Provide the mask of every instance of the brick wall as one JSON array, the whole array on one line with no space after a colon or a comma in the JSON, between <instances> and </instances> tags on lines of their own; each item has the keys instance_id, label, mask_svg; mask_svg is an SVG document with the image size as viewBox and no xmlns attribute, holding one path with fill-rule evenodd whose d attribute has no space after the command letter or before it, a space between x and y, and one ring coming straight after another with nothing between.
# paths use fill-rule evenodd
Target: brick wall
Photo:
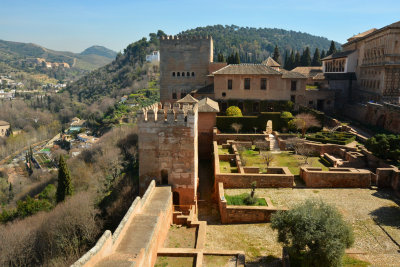
<instances>
[{"instance_id":1,"label":"brick wall","mask_svg":"<svg viewBox=\"0 0 400 267\"><path fill-rule=\"evenodd\" d=\"M305 182L307 187L311 187L316 188L320 187L323 188L366 188L370 187L371 183L372 173L368 170L348 168L332 168L328 171L324 171L320 168L314 168L300 167L300 176Z\"/></svg>"}]
</instances>

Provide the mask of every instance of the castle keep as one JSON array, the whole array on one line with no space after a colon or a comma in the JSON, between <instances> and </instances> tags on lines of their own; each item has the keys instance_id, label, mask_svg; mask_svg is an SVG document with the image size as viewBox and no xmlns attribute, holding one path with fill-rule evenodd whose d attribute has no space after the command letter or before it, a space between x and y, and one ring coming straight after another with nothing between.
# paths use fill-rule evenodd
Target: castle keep
<instances>
[{"instance_id":1,"label":"castle keep","mask_svg":"<svg viewBox=\"0 0 400 267\"><path fill-rule=\"evenodd\" d=\"M193 90L206 86L208 82L208 73L209 65L213 60L213 42L211 37L207 37L203 38L199 37L189 37L168 36L160 38L160 93L161 103L167 101L172 102L182 98Z\"/></svg>"},{"instance_id":2,"label":"castle keep","mask_svg":"<svg viewBox=\"0 0 400 267\"><path fill-rule=\"evenodd\" d=\"M175 205L188 205L195 203L198 178L198 114L197 105L193 106L186 104L182 105L175 103L172 108L170 102L163 105L157 103L138 112L139 146L139 167L140 191L142 195L153 178L158 184L165 185L172 185L173 199Z\"/></svg>"}]
</instances>

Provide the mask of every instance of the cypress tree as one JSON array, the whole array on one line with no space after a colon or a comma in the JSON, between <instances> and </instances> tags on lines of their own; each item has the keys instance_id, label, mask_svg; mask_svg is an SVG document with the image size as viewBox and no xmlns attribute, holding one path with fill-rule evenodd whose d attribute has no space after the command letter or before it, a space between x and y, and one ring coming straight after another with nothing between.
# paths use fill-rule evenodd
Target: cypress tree
<instances>
[{"instance_id":1,"label":"cypress tree","mask_svg":"<svg viewBox=\"0 0 400 267\"><path fill-rule=\"evenodd\" d=\"M326 57L326 53L324 49L323 51L322 49L321 56L320 55L321 59L325 58Z\"/></svg>"},{"instance_id":2,"label":"cypress tree","mask_svg":"<svg viewBox=\"0 0 400 267\"><path fill-rule=\"evenodd\" d=\"M285 69L289 69L287 67L289 63L288 51L285 51L285 55L284 66Z\"/></svg>"},{"instance_id":3,"label":"cypress tree","mask_svg":"<svg viewBox=\"0 0 400 267\"><path fill-rule=\"evenodd\" d=\"M312 62L312 66L321 66L322 64L320 55L319 50L320 49L316 48L314 54Z\"/></svg>"},{"instance_id":4,"label":"cypress tree","mask_svg":"<svg viewBox=\"0 0 400 267\"><path fill-rule=\"evenodd\" d=\"M58 184L57 188L56 197L57 203L64 201L66 196L72 195L73 191L70 174L68 167L62 155L60 155L59 163L58 178Z\"/></svg>"},{"instance_id":5,"label":"cypress tree","mask_svg":"<svg viewBox=\"0 0 400 267\"><path fill-rule=\"evenodd\" d=\"M238 52L236 52L234 58L234 64L240 64L240 58Z\"/></svg>"},{"instance_id":6,"label":"cypress tree","mask_svg":"<svg viewBox=\"0 0 400 267\"><path fill-rule=\"evenodd\" d=\"M301 57L299 52L297 50L295 57L295 59L293 69L299 66L301 66Z\"/></svg>"},{"instance_id":7,"label":"cypress tree","mask_svg":"<svg viewBox=\"0 0 400 267\"><path fill-rule=\"evenodd\" d=\"M274 49L273 56L273 61L274 59L277 63L281 64L280 59L280 55L279 50L277 44Z\"/></svg>"},{"instance_id":8,"label":"cypress tree","mask_svg":"<svg viewBox=\"0 0 400 267\"><path fill-rule=\"evenodd\" d=\"M306 48L303 52L301 59L301 66L311 66L311 56L309 47L306 47Z\"/></svg>"},{"instance_id":9,"label":"cypress tree","mask_svg":"<svg viewBox=\"0 0 400 267\"><path fill-rule=\"evenodd\" d=\"M293 51L292 49L290 56L288 60L288 63L287 70L291 70L294 69L295 63L295 56Z\"/></svg>"},{"instance_id":10,"label":"cypress tree","mask_svg":"<svg viewBox=\"0 0 400 267\"><path fill-rule=\"evenodd\" d=\"M329 50L327 53L327 57L328 56L337 52L334 41L332 39L331 44Z\"/></svg>"}]
</instances>

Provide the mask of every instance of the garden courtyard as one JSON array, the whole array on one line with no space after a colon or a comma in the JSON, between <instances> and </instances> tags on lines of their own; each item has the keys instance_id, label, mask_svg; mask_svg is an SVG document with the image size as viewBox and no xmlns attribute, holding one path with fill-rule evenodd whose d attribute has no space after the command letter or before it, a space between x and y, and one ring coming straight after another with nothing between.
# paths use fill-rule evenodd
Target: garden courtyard
<instances>
[{"instance_id":1,"label":"garden courtyard","mask_svg":"<svg viewBox=\"0 0 400 267\"><path fill-rule=\"evenodd\" d=\"M300 167L304 166L309 167L319 167L325 171L329 170L330 166L319 157L312 156L310 157L306 157L302 155L297 155L290 151L279 151L275 152L265 151L257 151L253 145L252 149L247 149L240 153L245 162L245 166L250 167L259 167L261 173L266 173L267 168L267 164L261 154L268 153L272 156L272 161L268 167L288 167L290 171L293 175L300 175ZM238 171L236 163L227 161L220 160L220 173L237 173ZM227 148L222 148L222 146L218 146L219 153L220 155L227 154L232 154L231 150Z\"/></svg>"},{"instance_id":2,"label":"garden courtyard","mask_svg":"<svg viewBox=\"0 0 400 267\"><path fill-rule=\"evenodd\" d=\"M308 198L317 198L337 207L344 217L353 227L355 238L355 242L352 248L347 251L345 266L368 266L354 259L364 260L374 266L397 266L400 261L399 245L400 241L400 210L399 206L400 200L389 190L355 189L315 189L297 188L267 189L256 189L256 197L269 197L275 206L290 208ZM206 248L213 249L232 249L245 251L246 257L246 266L274 266L281 256L283 247L277 242L277 233L271 229L270 223L252 224L241 224L221 225L217 205L210 206L202 205L199 209L199 219L208 221L207 231ZM251 189L226 189L225 194L230 196L250 193Z\"/></svg>"}]
</instances>

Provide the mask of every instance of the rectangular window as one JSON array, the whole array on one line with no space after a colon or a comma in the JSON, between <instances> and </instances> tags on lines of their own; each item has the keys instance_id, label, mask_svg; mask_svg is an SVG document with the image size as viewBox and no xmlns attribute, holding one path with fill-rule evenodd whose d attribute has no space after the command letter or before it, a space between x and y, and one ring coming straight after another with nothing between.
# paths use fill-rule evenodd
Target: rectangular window
<instances>
[{"instance_id":1,"label":"rectangular window","mask_svg":"<svg viewBox=\"0 0 400 267\"><path fill-rule=\"evenodd\" d=\"M291 95L290 100L291 102L295 103L296 97L295 95Z\"/></svg>"},{"instance_id":2,"label":"rectangular window","mask_svg":"<svg viewBox=\"0 0 400 267\"><path fill-rule=\"evenodd\" d=\"M296 91L297 89L297 81L291 81L291 91Z\"/></svg>"},{"instance_id":3,"label":"rectangular window","mask_svg":"<svg viewBox=\"0 0 400 267\"><path fill-rule=\"evenodd\" d=\"M185 93L181 93L181 99L185 97L187 94Z\"/></svg>"},{"instance_id":4,"label":"rectangular window","mask_svg":"<svg viewBox=\"0 0 400 267\"><path fill-rule=\"evenodd\" d=\"M175 93L173 93L172 96L173 99L177 99L177 94Z\"/></svg>"},{"instance_id":5,"label":"rectangular window","mask_svg":"<svg viewBox=\"0 0 400 267\"><path fill-rule=\"evenodd\" d=\"M262 90L266 90L267 88L267 79L265 78L261 78L260 89Z\"/></svg>"},{"instance_id":6,"label":"rectangular window","mask_svg":"<svg viewBox=\"0 0 400 267\"><path fill-rule=\"evenodd\" d=\"M250 90L250 78L245 78L244 81L244 89L246 90Z\"/></svg>"},{"instance_id":7,"label":"rectangular window","mask_svg":"<svg viewBox=\"0 0 400 267\"><path fill-rule=\"evenodd\" d=\"M232 90L232 80L230 79L228 79L228 90Z\"/></svg>"}]
</instances>

